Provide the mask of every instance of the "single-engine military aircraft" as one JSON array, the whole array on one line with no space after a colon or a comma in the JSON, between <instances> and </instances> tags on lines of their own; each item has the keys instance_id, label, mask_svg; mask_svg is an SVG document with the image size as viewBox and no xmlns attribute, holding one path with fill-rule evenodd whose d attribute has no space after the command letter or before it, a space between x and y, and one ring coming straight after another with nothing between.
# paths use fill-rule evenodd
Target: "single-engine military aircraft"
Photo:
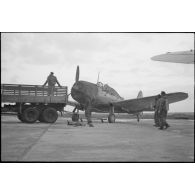
<instances>
[{"instance_id":1,"label":"single-engine military aircraft","mask_svg":"<svg viewBox=\"0 0 195 195\"><path fill-rule=\"evenodd\" d=\"M134 99L124 100L114 89L107 85L103 85L101 82L97 82L97 84L91 83L87 81L79 81L79 66L77 66L75 82L71 89L71 97L78 102L73 102L69 101L69 105L73 106L75 107L73 111L72 120L77 121L79 120L79 116L78 111L81 110L85 111L85 115L87 119L88 124L92 127L91 114L92 112L109 113L108 118L108 123L115 123L115 113L124 113L133 114L137 116L138 120L143 111L154 111L155 99L156 96L143 97L142 91L139 92L138 97ZM188 97L188 93L179 92L171 93L167 94L169 104L183 100Z\"/></svg>"}]
</instances>

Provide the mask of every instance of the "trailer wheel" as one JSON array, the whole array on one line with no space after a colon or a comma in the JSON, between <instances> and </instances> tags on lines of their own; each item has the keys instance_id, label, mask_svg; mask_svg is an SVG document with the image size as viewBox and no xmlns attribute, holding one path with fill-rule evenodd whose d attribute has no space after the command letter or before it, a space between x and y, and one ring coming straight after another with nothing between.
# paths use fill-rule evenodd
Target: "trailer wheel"
<instances>
[{"instance_id":1,"label":"trailer wheel","mask_svg":"<svg viewBox=\"0 0 195 195\"><path fill-rule=\"evenodd\" d=\"M17 113L17 117L21 122L25 122L23 118L23 115L21 113Z\"/></svg>"},{"instance_id":2,"label":"trailer wheel","mask_svg":"<svg viewBox=\"0 0 195 195\"><path fill-rule=\"evenodd\" d=\"M51 108L53 107L49 107L45 109L44 109L41 115L43 115L41 117L41 121L43 119L44 122L49 123L53 123L57 120L58 116L58 114L56 110L57 109Z\"/></svg>"},{"instance_id":3,"label":"trailer wheel","mask_svg":"<svg viewBox=\"0 0 195 195\"><path fill-rule=\"evenodd\" d=\"M26 108L23 112L21 117L24 122L28 123L32 123L36 122L36 121L39 117L39 112L37 108L29 107L30 108Z\"/></svg>"},{"instance_id":4,"label":"trailer wheel","mask_svg":"<svg viewBox=\"0 0 195 195\"><path fill-rule=\"evenodd\" d=\"M43 122L45 122L43 118L42 112L39 116L38 121Z\"/></svg>"}]
</instances>

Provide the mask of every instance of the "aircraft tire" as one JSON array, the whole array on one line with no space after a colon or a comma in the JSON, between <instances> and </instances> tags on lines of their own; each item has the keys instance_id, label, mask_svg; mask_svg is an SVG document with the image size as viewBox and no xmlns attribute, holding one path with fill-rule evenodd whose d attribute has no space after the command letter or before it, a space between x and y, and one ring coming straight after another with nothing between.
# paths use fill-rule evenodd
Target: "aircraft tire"
<instances>
[{"instance_id":1,"label":"aircraft tire","mask_svg":"<svg viewBox=\"0 0 195 195\"><path fill-rule=\"evenodd\" d=\"M108 122L111 123L115 123L115 115L114 114L110 114L108 117Z\"/></svg>"},{"instance_id":2,"label":"aircraft tire","mask_svg":"<svg viewBox=\"0 0 195 195\"><path fill-rule=\"evenodd\" d=\"M48 107L44 109L40 117L39 116L39 120L40 122L53 123L58 119L58 114L55 108L49 107Z\"/></svg>"},{"instance_id":3,"label":"aircraft tire","mask_svg":"<svg viewBox=\"0 0 195 195\"><path fill-rule=\"evenodd\" d=\"M31 107L27 107L29 108L26 108L23 112L21 116L18 117L20 117L22 122L31 123L32 123L36 122L39 117L39 112L37 108Z\"/></svg>"},{"instance_id":4,"label":"aircraft tire","mask_svg":"<svg viewBox=\"0 0 195 195\"><path fill-rule=\"evenodd\" d=\"M74 122L78 122L79 120L79 114L74 113L72 116L72 121Z\"/></svg>"}]
</instances>

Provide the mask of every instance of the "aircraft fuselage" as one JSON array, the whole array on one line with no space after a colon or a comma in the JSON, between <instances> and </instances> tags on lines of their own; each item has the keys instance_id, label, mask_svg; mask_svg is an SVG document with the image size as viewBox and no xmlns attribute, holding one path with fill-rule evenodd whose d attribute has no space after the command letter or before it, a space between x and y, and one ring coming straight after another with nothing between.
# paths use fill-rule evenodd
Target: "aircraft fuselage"
<instances>
[{"instance_id":1,"label":"aircraft fuselage","mask_svg":"<svg viewBox=\"0 0 195 195\"><path fill-rule=\"evenodd\" d=\"M103 86L99 86L96 84L85 81L77 81L73 86L71 90L71 94L72 98L78 102L82 105L86 106L90 101L92 105L92 108L97 108L100 106L101 108L101 104L106 104L109 106L113 102L124 100L116 93L116 91L111 88L109 89L110 88L105 89ZM107 108L106 109L107 111Z\"/></svg>"}]
</instances>

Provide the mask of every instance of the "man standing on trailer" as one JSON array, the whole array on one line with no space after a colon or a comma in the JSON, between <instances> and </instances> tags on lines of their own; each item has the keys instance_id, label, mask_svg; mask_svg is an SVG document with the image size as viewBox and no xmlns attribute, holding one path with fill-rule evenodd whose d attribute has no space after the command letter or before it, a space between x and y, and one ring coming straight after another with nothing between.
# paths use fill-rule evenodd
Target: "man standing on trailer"
<instances>
[{"instance_id":1,"label":"man standing on trailer","mask_svg":"<svg viewBox=\"0 0 195 195\"><path fill-rule=\"evenodd\" d=\"M57 83L59 87L61 87L60 83L58 81L56 75L55 77L53 72L51 72L49 76L48 76L46 81L43 86L44 87L48 82L48 96L54 95L55 84Z\"/></svg>"}]
</instances>

